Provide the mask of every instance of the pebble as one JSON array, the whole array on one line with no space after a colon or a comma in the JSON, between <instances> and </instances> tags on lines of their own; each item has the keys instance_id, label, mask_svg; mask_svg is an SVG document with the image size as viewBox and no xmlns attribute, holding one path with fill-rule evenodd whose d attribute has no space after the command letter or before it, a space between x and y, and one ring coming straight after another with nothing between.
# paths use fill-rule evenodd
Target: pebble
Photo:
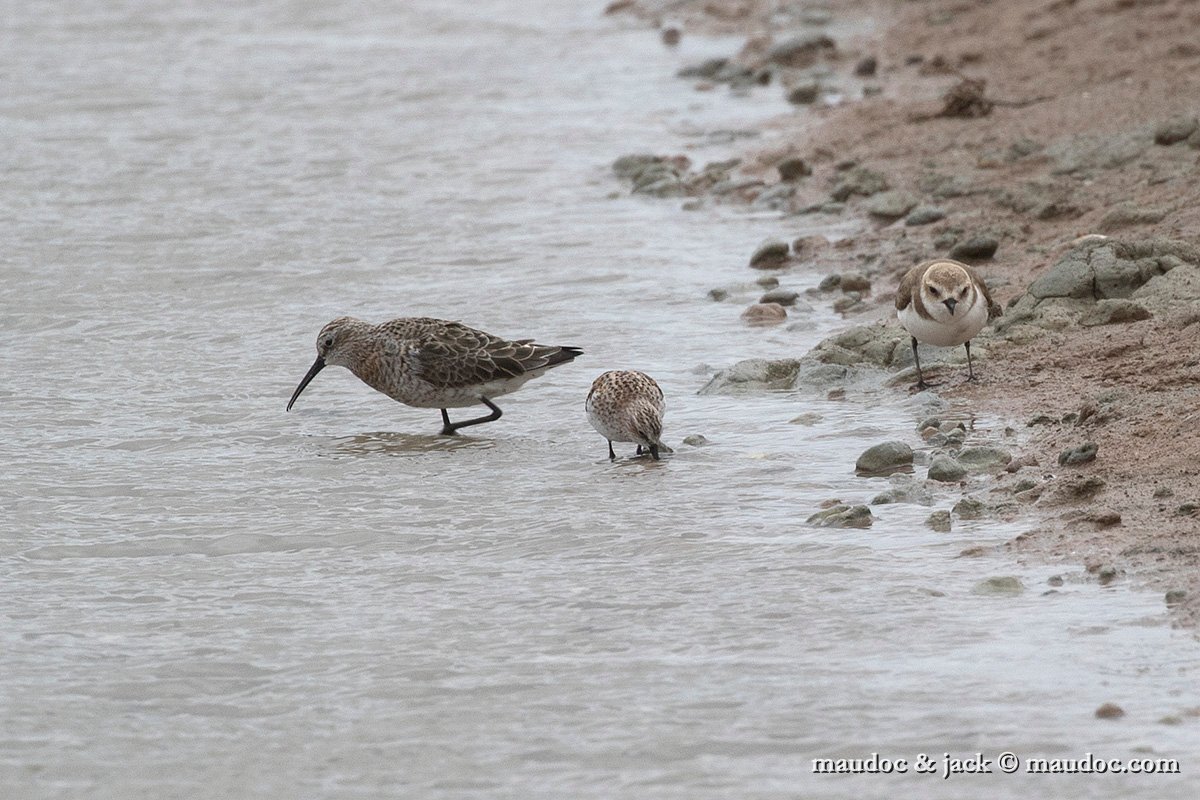
<instances>
[{"instance_id":1,"label":"pebble","mask_svg":"<svg viewBox=\"0 0 1200 800\"><path fill-rule=\"evenodd\" d=\"M694 447L701 447L710 444L710 441L704 436L700 434L692 434L687 436L682 440L683 444Z\"/></svg>"},{"instance_id":2,"label":"pebble","mask_svg":"<svg viewBox=\"0 0 1200 800\"><path fill-rule=\"evenodd\" d=\"M841 275L837 286L844 292L858 291L865 292L870 291L871 287L871 280L859 272L849 272Z\"/></svg>"},{"instance_id":3,"label":"pebble","mask_svg":"<svg viewBox=\"0 0 1200 800\"><path fill-rule=\"evenodd\" d=\"M869 448L858 457L855 467L857 474L880 475L911 467L913 460L913 451L909 445L900 441L887 441Z\"/></svg>"},{"instance_id":4,"label":"pebble","mask_svg":"<svg viewBox=\"0 0 1200 800\"><path fill-rule=\"evenodd\" d=\"M765 289L773 289L779 286L779 280L777 277L770 275L765 275L758 278L755 282L757 285Z\"/></svg>"},{"instance_id":5,"label":"pebble","mask_svg":"<svg viewBox=\"0 0 1200 800\"><path fill-rule=\"evenodd\" d=\"M1161 122L1155 127L1154 140L1156 144L1167 146L1186 140L1200 127L1196 117L1189 117L1180 115Z\"/></svg>"},{"instance_id":6,"label":"pebble","mask_svg":"<svg viewBox=\"0 0 1200 800\"><path fill-rule=\"evenodd\" d=\"M953 458L945 455L939 455L934 458L928 470L927 477L931 480L946 482L956 482L962 480L967 474L966 468Z\"/></svg>"},{"instance_id":7,"label":"pebble","mask_svg":"<svg viewBox=\"0 0 1200 800\"><path fill-rule=\"evenodd\" d=\"M820 95L820 87L819 83L815 81L810 81L796 86L789 91L787 95L787 101L793 104L804 105L815 103Z\"/></svg>"},{"instance_id":8,"label":"pebble","mask_svg":"<svg viewBox=\"0 0 1200 800\"><path fill-rule=\"evenodd\" d=\"M953 513L961 519L966 520L974 520L979 519L983 516L985 507L983 503L976 499L968 497L964 497L953 506Z\"/></svg>"},{"instance_id":9,"label":"pebble","mask_svg":"<svg viewBox=\"0 0 1200 800\"><path fill-rule=\"evenodd\" d=\"M866 211L873 216L888 219L895 219L903 216L918 205L920 199L912 193L900 190L892 190L878 193L871 197L865 205Z\"/></svg>"},{"instance_id":10,"label":"pebble","mask_svg":"<svg viewBox=\"0 0 1200 800\"><path fill-rule=\"evenodd\" d=\"M712 300L716 302L720 302L728 299L729 293L726 289L720 288L714 288L709 291L707 296Z\"/></svg>"},{"instance_id":11,"label":"pebble","mask_svg":"<svg viewBox=\"0 0 1200 800\"><path fill-rule=\"evenodd\" d=\"M792 157L780 162L776 167L780 175L781 180L789 182L794 182L801 178L812 174L812 169L804 159L796 157Z\"/></svg>"},{"instance_id":12,"label":"pebble","mask_svg":"<svg viewBox=\"0 0 1200 800\"><path fill-rule=\"evenodd\" d=\"M775 288L765 293L759 300L759 304L769 304L773 303L783 306L789 306L794 304L799 296L799 293L793 290L779 288Z\"/></svg>"},{"instance_id":13,"label":"pebble","mask_svg":"<svg viewBox=\"0 0 1200 800\"><path fill-rule=\"evenodd\" d=\"M788 257L789 247L787 243L781 240L767 240L756 249L750 259L749 265L754 268L767 269L781 267Z\"/></svg>"},{"instance_id":14,"label":"pebble","mask_svg":"<svg viewBox=\"0 0 1200 800\"><path fill-rule=\"evenodd\" d=\"M743 311L741 318L751 325L760 326L779 324L786 321L787 313L783 306L776 303L759 303L750 306Z\"/></svg>"},{"instance_id":15,"label":"pebble","mask_svg":"<svg viewBox=\"0 0 1200 800\"><path fill-rule=\"evenodd\" d=\"M1106 702L1097 708L1094 714L1097 719L1117 719L1124 716L1125 712L1120 706L1110 702Z\"/></svg>"},{"instance_id":16,"label":"pebble","mask_svg":"<svg viewBox=\"0 0 1200 800\"><path fill-rule=\"evenodd\" d=\"M1023 583L1015 576L994 576L986 579L975 584L972 593L982 595L1014 595L1022 593L1024 589Z\"/></svg>"},{"instance_id":17,"label":"pebble","mask_svg":"<svg viewBox=\"0 0 1200 800\"><path fill-rule=\"evenodd\" d=\"M946 211L939 207L923 205L919 205L910 211L905 218L905 226L918 226L930 224L942 220L946 215Z\"/></svg>"},{"instance_id":18,"label":"pebble","mask_svg":"<svg viewBox=\"0 0 1200 800\"><path fill-rule=\"evenodd\" d=\"M869 508L865 505L852 506L841 504L812 515L807 519L807 523L821 527L860 528L869 528L873 522L873 517Z\"/></svg>"},{"instance_id":19,"label":"pebble","mask_svg":"<svg viewBox=\"0 0 1200 800\"><path fill-rule=\"evenodd\" d=\"M982 236L975 236L957 244L952 247L949 254L952 258L967 260L980 260L992 258L997 250L1000 242L994 237L986 235Z\"/></svg>"},{"instance_id":20,"label":"pebble","mask_svg":"<svg viewBox=\"0 0 1200 800\"><path fill-rule=\"evenodd\" d=\"M958 461L971 472L1000 472L1012 459L1011 454L1003 448L991 446L966 447L957 454Z\"/></svg>"},{"instance_id":21,"label":"pebble","mask_svg":"<svg viewBox=\"0 0 1200 800\"><path fill-rule=\"evenodd\" d=\"M1187 590L1177 589L1166 591L1164 598L1166 605L1171 606L1179 605L1185 601L1188 595Z\"/></svg>"},{"instance_id":22,"label":"pebble","mask_svg":"<svg viewBox=\"0 0 1200 800\"><path fill-rule=\"evenodd\" d=\"M1064 466L1076 466L1089 463L1095 460L1098 450L1098 445L1092 442L1088 442L1079 446L1063 450L1058 457L1058 464Z\"/></svg>"},{"instance_id":23,"label":"pebble","mask_svg":"<svg viewBox=\"0 0 1200 800\"><path fill-rule=\"evenodd\" d=\"M854 69L854 75L861 77L871 77L875 75L877 71L878 62L876 56L867 56L858 61Z\"/></svg>"},{"instance_id":24,"label":"pebble","mask_svg":"<svg viewBox=\"0 0 1200 800\"><path fill-rule=\"evenodd\" d=\"M933 513L927 518L925 524L933 530L937 532L946 533L950 532L952 527L951 516L949 511L941 510Z\"/></svg>"}]
</instances>

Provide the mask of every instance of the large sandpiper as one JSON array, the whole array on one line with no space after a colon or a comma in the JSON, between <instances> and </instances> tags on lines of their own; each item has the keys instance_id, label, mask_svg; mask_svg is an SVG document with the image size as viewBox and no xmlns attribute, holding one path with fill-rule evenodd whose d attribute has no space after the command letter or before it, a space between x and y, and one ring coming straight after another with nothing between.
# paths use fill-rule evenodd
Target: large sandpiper
<instances>
[{"instance_id":1,"label":"large sandpiper","mask_svg":"<svg viewBox=\"0 0 1200 800\"><path fill-rule=\"evenodd\" d=\"M612 445L613 441L637 443L637 455L647 452L657 461L660 457L660 451L671 452L662 442L662 418L665 411L664 394L653 378L640 371L608 371L599 376L594 382L585 403L589 423L607 440L610 460L616 457Z\"/></svg>"},{"instance_id":2,"label":"large sandpiper","mask_svg":"<svg viewBox=\"0 0 1200 800\"><path fill-rule=\"evenodd\" d=\"M346 367L367 385L412 408L440 408L443 422L442 435L451 435L461 428L498 420L503 414L491 399L514 391L528 381L583 354L578 347L540 345L529 339L510 341L456 322L432 318L398 318L376 325L351 317L340 317L324 326L317 337L317 358L292 395L287 407L289 411L302 391L323 368L330 365ZM451 423L447 409L483 404L492 411L489 415Z\"/></svg>"},{"instance_id":3,"label":"large sandpiper","mask_svg":"<svg viewBox=\"0 0 1200 800\"><path fill-rule=\"evenodd\" d=\"M895 301L899 320L912 337L912 348L918 376L917 388L923 390L930 386L923 379L918 353L918 342L945 347L965 345L968 360L969 380L974 380L969 341L978 334L990 319L1000 315L999 306L992 300L985 282L972 268L955 260L943 258L930 260L915 266L906 273L899 286Z\"/></svg>"}]
</instances>

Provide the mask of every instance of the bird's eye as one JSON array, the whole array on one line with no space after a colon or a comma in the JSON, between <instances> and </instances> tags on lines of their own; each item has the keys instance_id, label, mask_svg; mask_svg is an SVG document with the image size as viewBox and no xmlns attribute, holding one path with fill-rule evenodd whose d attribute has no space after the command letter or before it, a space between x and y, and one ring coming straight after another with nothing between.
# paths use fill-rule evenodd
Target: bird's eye
<instances>
[{"instance_id":1,"label":"bird's eye","mask_svg":"<svg viewBox=\"0 0 1200 800\"><path fill-rule=\"evenodd\" d=\"M930 286L929 289L932 296L936 297L940 297L940 292L936 287Z\"/></svg>"},{"instance_id":2,"label":"bird's eye","mask_svg":"<svg viewBox=\"0 0 1200 800\"><path fill-rule=\"evenodd\" d=\"M967 294L967 289L964 287L959 293L959 297L965 299L965 298Z\"/></svg>"},{"instance_id":3,"label":"bird's eye","mask_svg":"<svg viewBox=\"0 0 1200 800\"><path fill-rule=\"evenodd\" d=\"M327 349L331 347L333 343L333 336L328 336L323 339L322 346Z\"/></svg>"}]
</instances>

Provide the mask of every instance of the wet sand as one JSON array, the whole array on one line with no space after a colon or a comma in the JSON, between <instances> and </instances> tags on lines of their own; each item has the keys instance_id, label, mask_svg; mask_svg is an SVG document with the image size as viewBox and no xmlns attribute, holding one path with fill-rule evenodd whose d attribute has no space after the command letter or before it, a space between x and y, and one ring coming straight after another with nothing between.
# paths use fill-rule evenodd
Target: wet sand
<instances>
[{"instance_id":1,"label":"wet sand","mask_svg":"<svg viewBox=\"0 0 1200 800\"><path fill-rule=\"evenodd\" d=\"M862 219L861 232L843 240L794 244L775 274L807 270L831 276L817 300L833 303L851 325L894 328L893 288L909 265L930 257L953 255L977 266L1008 313L979 339L981 380L970 384L957 366L940 369L938 392L946 400L1010 420L1020 438L1013 470L996 477L988 494L994 511L1031 508L1040 523L1007 545L1019 558L1064 563L1101 582L1133 581L1162 592L1177 624L1194 627L1200 619L1200 440L1195 434L1200 412L1200 126L1196 124L1200 78L1200 6L1193 2L1120 0L875 3L847 0L781 6L754 0L613 3L609 12L639 19L668 33L738 33L746 42L722 69L699 69L691 78L699 91L782 91L803 110L770 123L783 134L768 147L748 148L741 163L712 178L701 169L677 164L678 181L659 194L692 196L688 202L737 202L783 210L779 238L789 241L790 219ZM880 364L893 392L911 391L901 347ZM1095 459L1060 464L1066 450L1097 444ZM865 33L837 40L829 33L846 20Z\"/></svg>"}]
</instances>

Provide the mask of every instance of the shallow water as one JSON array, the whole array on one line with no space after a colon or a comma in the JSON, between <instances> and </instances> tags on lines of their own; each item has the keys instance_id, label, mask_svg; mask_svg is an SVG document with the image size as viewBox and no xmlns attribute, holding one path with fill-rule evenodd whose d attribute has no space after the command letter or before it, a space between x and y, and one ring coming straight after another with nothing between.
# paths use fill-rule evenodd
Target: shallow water
<instances>
[{"instance_id":1,"label":"shallow water","mask_svg":"<svg viewBox=\"0 0 1200 800\"><path fill-rule=\"evenodd\" d=\"M827 497L866 502L887 483L852 476L853 456L878 440L913 436L916 409L903 402L825 402L782 393L743 398L696 396L710 370L745 357L797 356L841 323L819 311L797 329L749 330L737 320L742 303L711 304L707 289L751 279L743 263L755 243L787 226L770 216L619 196L607 164L628 151L688 152L701 163L734 153L724 134L782 110L777 94L694 93L672 76L680 63L733 45L689 40L679 55L577 3L419 0L392 4L31 3L6 10L0 59L5 191L0 196L4 369L0 411L4 534L0 539L0 796L17 798L322 797L857 797L898 789L933 797L1016 797L1069 785L1092 797L1182 797L1196 791L1195 640L1168 627L1159 596L1074 581L1046 594L1051 567L1021 567L1002 555L959 559L964 547L1004 542L1023 526L965 521L948 536L924 528L928 506L880 505L871 531L812 530L802 522ZM503 335L583 346L588 354L501 401L506 417L456 440L437 437L438 413L401 407L331 368L284 414L322 323L347 312L373 321L401 315L449 316ZM1182 776L813 776L812 758L973 754L1181 758ZM612 367L645 368L668 393L667 439L678 452L660 464L624 457L613 463L583 416L583 398L595 374ZM1027 589L1018 596L975 595L973 586L991 575L1019 575ZM1129 712L1116 723L1092 718L1106 700ZM687 433L704 433L711 447L680 446ZM784 284L801 290L821 276L798 274ZM788 422L805 411L821 415L811 427Z\"/></svg>"}]
</instances>

